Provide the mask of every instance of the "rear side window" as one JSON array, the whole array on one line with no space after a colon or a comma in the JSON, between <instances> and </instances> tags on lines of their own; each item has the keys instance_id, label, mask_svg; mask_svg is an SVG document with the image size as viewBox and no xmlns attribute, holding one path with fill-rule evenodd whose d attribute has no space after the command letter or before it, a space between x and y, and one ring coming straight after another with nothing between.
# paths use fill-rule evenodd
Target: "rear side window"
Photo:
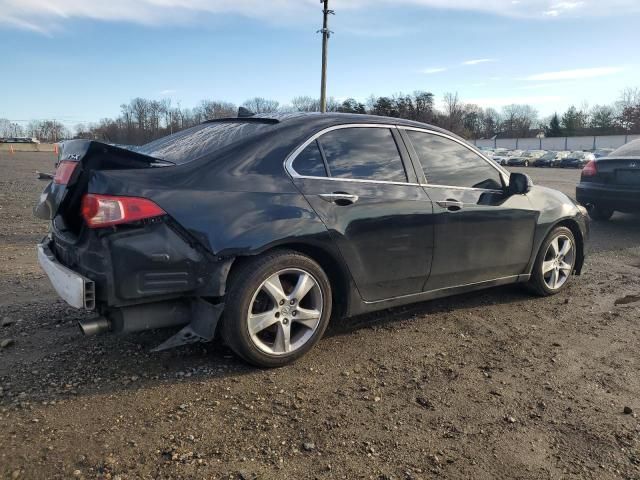
<instances>
[{"instance_id":1,"label":"rear side window","mask_svg":"<svg viewBox=\"0 0 640 480\"><path fill-rule=\"evenodd\" d=\"M391 131L386 128L364 128L348 128L331 131L320 137L319 142L324 152L330 176L334 178L400 182L407 182L407 178L399 151Z\"/></svg>"},{"instance_id":2,"label":"rear side window","mask_svg":"<svg viewBox=\"0 0 640 480\"><path fill-rule=\"evenodd\" d=\"M321 152L316 141L315 141L310 144L298 155L293 163L293 168L299 175L315 177L326 177L327 175Z\"/></svg>"},{"instance_id":3,"label":"rear side window","mask_svg":"<svg viewBox=\"0 0 640 480\"><path fill-rule=\"evenodd\" d=\"M413 146L417 153L428 183L434 185L501 190L503 185L499 172L480 156L464 146L448 138L423 132L407 130L407 134Z\"/></svg>"}]
</instances>

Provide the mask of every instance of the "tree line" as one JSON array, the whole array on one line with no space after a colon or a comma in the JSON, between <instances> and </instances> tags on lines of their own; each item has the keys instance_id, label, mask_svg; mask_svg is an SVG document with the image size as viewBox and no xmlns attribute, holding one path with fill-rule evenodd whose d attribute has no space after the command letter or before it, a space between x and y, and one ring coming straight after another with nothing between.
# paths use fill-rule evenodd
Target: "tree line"
<instances>
[{"instance_id":1,"label":"tree line","mask_svg":"<svg viewBox=\"0 0 640 480\"><path fill-rule=\"evenodd\" d=\"M464 102L457 93L445 93L438 106L432 93L424 91L386 96L371 96L363 102L351 97L341 102L329 97L327 104L328 111L335 112L368 114L408 119L432 124L454 132L468 139L492 138L496 136L504 138L521 138L534 137L543 132L547 137L564 136L625 134L640 134L640 88L628 88L621 92L617 101L610 105L597 105L590 107L586 104L570 107L564 112L555 114L548 118L541 118L534 106L519 104L508 105L498 110ZM52 120L32 121L25 127L0 119L0 136L32 136L44 141L57 141L63 138L87 138L121 144L142 144L163 136L197 125L206 120L237 116L238 104L220 100L203 100L195 107L185 108L169 99L157 100L136 98L121 106L119 117L105 118L96 123L76 125L73 135L60 123ZM286 106L275 100L257 97L245 101L242 106L256 113L297 112L319 112L320 102L315 98L302 96L293 98Z\"/></svg>"}]
</instances>

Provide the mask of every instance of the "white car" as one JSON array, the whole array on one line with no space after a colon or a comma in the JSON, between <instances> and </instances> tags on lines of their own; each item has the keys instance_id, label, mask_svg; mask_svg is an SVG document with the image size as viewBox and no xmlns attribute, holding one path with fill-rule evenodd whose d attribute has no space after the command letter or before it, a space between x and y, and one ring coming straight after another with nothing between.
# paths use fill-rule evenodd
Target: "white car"
<instances>
[{"instance_id":1,"label":"white car","mask_svg":"<svg viewBox=\"0 0 640 480\"><path fill-rule=\"evenodd\" d=\"M502 154L497 155L499 154L494 155L493 160L497 162L498 164L502 165L506 165L508 164L508 160L513 157L521 156L524 152L523 150L512 150L510 151L502 152Z\"/></svg>"}]
</instances>

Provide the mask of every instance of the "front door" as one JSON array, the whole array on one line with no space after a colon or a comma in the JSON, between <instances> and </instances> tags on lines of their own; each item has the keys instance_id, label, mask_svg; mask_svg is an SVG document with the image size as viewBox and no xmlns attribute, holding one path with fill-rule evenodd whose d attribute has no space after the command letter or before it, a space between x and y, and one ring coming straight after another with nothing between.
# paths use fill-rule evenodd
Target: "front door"
<instances>
[{"instance_id":1,"label":"front door","mask_svg":"<svg viewBox=\"0 0 640 480\"><path fill-rule=\"evenodd\" d=\"M421 292L430 270L432 261L434 232L432 222L433 207L425 191L419 186L402 141L394 127L386 126L354 127L350 126L331 129L307 145L291 163L290 170L295 182L327 227L337 245L364 301L374 301Z\"/></svg>"},{"instance_id":2,"label":"front door","mask_svg":"<svg viewBox=\"0 0 640 480\"><path fill-rule=\"evenodd\" d=\"M508 195L503 186L504 182L500 170L460 141L443 134L418 130L404 129L402 134L409 144L409 149L424 173L426 182L424 187L434 206L435 240L434 259L430 276L425 286L427 291L500 279L524 274L532 254L534 233L538 212L534 210L526 195Z\"/></svg>"}]
</instances>

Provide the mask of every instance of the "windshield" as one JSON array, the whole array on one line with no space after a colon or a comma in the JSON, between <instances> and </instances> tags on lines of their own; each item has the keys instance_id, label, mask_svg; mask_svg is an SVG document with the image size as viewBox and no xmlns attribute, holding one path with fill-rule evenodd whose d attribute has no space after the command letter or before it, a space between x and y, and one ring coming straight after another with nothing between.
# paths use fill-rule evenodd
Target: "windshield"
<instances>
[{"instance_id":1,"label":"windshield","mask_svg":"<svg viewBox=\"0 0 640 480\"><path fill-rule=\"evenodd\" d=\"M169 136L164 137L139 147L136 151L143 154L178 164L187 163L214 151L228 146L235 142L263 132L273 126L271 123L253 122L238 120L232 120L201 124Z\"/></svg>"},{"instance_id":2,"label":"windshield","mask_svg":"<svg viewBox=\"0 0 640 480\"><path fill-rule=\"evenodd\" d=\"M541 159L544 160L551 160L556 158L557 154L558 153L551 152L553 153L548 153L542 156Z\"/></svg>"}]
</instances>

